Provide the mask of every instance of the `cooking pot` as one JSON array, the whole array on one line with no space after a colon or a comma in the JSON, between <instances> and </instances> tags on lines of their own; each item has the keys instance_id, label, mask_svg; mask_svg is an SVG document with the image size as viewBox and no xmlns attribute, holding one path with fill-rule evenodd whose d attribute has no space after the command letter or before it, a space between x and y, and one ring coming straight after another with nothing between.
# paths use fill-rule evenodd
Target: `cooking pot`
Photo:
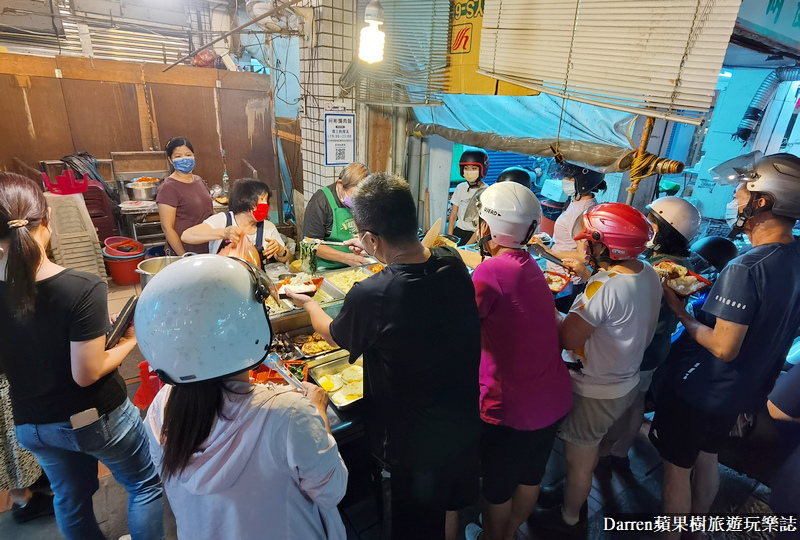
<instances>
[{"instance_id":1,"label":"cooking pot","mask_svg":"<svg viewBox=\"0 0 800 540\"><path fill-rule=\"evenodd\" d=\"M125 184L126 192L130 200L137 201L154 201L156 198L157 190L159 182L130 182Z\"/></svg>"},{"instance_id":2,"label":"cooking pot","mask_svg":"<svg viewBox=\"0 0 800 540\"><path fill-rule=\"evenodd\" d=\"M136 270L137 273L141 274L141 283L143 289L154 275L168 265L180 260L183 257L175 256L164 256L147 259L139 263Z\"/></svg>"}]
</instances>

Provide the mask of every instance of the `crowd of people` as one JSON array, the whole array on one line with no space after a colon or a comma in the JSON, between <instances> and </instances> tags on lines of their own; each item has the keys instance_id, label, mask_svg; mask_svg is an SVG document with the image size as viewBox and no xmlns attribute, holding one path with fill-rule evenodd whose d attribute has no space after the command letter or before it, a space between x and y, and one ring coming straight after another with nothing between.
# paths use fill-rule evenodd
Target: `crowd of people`
<instances>
[{"instance_id":1,"label":"crowd of people","mask_svg":"<svg viewBox=\"0 0 800 540\"><path fill-rule=\"evenodd\" d=\"M564 186L579 211L567 211L559 226L575 243L553 248L579 288L570 305L559 312L545 277L527 249L542 220L541 204L522 178L481 186L488 165L477 152L462 168L470 189L480 188L477 223L459 214L468 200L460 198L449 228L461 237L476 236L482 259L471 276L456 249L426 247L419 241L415 201L405 179L353 164L317 198L316 236L344 242L348 250L324 255L334 265L350 265L373 257L386 267L370 279L355 284L334 319L308 296L289 293L292 302L306 310L316 332L364 361L366 427L373 455L391 478L390 536L397 539L457 538L459 510L482 501L482 524L468 524L467 539L511 539L521 524L574 537L585 534L593 470L600 459L623 461L641 424L646 390L658 386L650 439L664 460L663 506L668 513L707 513L718 489L717 452L740 415L768 408L775 418L798 417L794 370L773 389L800 322L800 245L791 232L800 214L800 159L785 153L764 157L737 179L734 232L747 234L753 249L724 265L704 304L688 312L685 301L660 279L652 265L666 258L689 268L689 247L700 226L699 212L683 198L667 197L654 201L644 213L621 203L596 204L592 194L603 187L602 175L574 165L564 168ZM0 367L9 380L15 437L35 457L51 484L58 527L66 538L103 538L92 511L91 496L97 488L97 460L104 463L129 493L128 518L132 539L163 538L163 490L170 502L181 538L212 538L220 531L233 538L346 538L337 507L346 492L348 473L327 419L327 393L308 383L301 390L250 384L246 373L264 361L270 328L265 301L270 292L256 265L205 254L169 265L142 291L134 327L114 348L104 350L108 319L105 284L99 278L59 267L47 259L49 213L39 185L19 175L0 172ZM242 181L231 195L231 215L187 228L168 240L178 254L186 241L215 245L247 235L267 256L284 261L288 254L262 218L270 193ZM117 367L136 344L165 385L142 420L128 399ZM556 437L564 441L567 474L563 489L539 489ZM797 457L786 464L773 496L775 509L798 512L790 479L800 474ZM670 339L680 322L684 331L673 345ZM177 170L185 156L169 154Z\"/></svg>"}]
</instances>

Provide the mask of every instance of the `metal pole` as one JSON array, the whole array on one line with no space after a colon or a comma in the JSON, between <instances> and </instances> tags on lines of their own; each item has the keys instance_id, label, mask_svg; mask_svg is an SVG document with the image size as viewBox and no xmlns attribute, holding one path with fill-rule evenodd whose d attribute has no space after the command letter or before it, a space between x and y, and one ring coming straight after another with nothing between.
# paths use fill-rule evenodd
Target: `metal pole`
<instances>
[{"instance_id":1,"label":"metal pole","mask_svg":"<svg viewBox=\"0 0 800 540\"><path fill-rule=\"evenodd\" d=\"M647 145L649 141L655 121L655 117L647 117L643 131L639 148L634 158L634 163L639 158L646 153ZM638 188L638 183L630 187L634 189L628 191L626 204L632 205L636 189Z\"/></svg>"},{"instance_id":2,"label":"metal pole","mask_svg":"<svg viewBox=\"0 0 800 540\"><path fill-rule=\"evenodd\" d=\"M296 4L297 4L305 0L290 0L290 1L274 8L257 17L242 24L188 54L162 70L162 72L166 72L179 64L195 55L199 52L208 48L221 41L229 36L238 32L249 26L258 22Z\"/></svg>"}]
</instances>

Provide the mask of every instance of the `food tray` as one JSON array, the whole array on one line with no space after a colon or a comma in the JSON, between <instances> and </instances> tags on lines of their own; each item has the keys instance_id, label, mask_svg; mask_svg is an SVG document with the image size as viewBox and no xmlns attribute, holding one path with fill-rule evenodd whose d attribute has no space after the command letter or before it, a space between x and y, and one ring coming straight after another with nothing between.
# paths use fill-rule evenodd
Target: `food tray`
<instances>
[{"instance_id":1,"label":"food tray","mask_svg":"<svg viewBox=\"0 0 800 540\"><path fill-rule=\"evenodd\" d=\"M327 272L324 275L331 285L336 288L336 290L340 291L344 297L349 291L345 291L329 281L331 277L334 277L346 273L353 272L362 273L368 277L374 275L367 267L361 266L363 267L354 267L342 269L338 269L333 271Z\"/></svg>"},{"instance_id":2,"label":"food tray","mask_svg":"<svg viewBox=\"0 0 800 540\"><path fill-rule=\"evenodd\" d=\"M565 280L564 286L557 290L550 289L553 294L557 294L562 292L571 282L571 278L563 274L548 271L544 271L543 274L548 274L559 277Z\"/></svg>"},{"instance_id":3,"label":"food tray","mask_svg":"<svg viewBox=\"0 0 800 540\"><path fill-rule=\"evenodd\" d=\"M313 327L305 327L300 329L290 331L285 334L291 339L296 336L301 335L310 335L314 333ZM294 344L300 353L302 358L316 358L341 350L340 348L324 351L314 355L307 355L303 353L301 347Z\"/></svg>"},{"instance_id":4,"label":"food tray","mask_svg":"<svg viewBox=\"0 0 800 540\"><path fill-rule=\"evenodd\" d=\"M292 342L290 337L286 334L275 334L270 348L270 352L275 352L284 362L296 360L304 360L305 357L300 349ZM277 351L277 347L282 340L281 351Z\"/></svg>"},{"instance_id":5,"label":"food tray","mask_svg":"<svg viewBox=\"0 0 800 540\"><path fill-rule=\"evenodd\" d=\"M319 379L324 375L330 375L338 373L351 366L349 362L350 355L345 352L341 351L326 354L330 359L321 357L308 371L309 376L314 383L319 385ZM363 400L363 394L362 396L344 405L339 405L333 399L329 400L333 407L340 411L344 411L351 408L356 404ZM363 366L363 359L360 358L353 364ZM329 396L333 395L332 391Z\"/></svg>"},{"instance_id":6,"label":"food tray","mask_svg":"<svg viewBox=\"0 0 800 540\"><path fill-rule=\"evenodd\" d=\"M269 310L269 315L271 318L280 315L282 315L290 311L297 309L294 305L290 303L286 300L281 297L277 304L280 308L276 311L270 304L272 303L268 301L267 306ZM275 298L272 298L273 303Z\"/></svg>"}]
</instances>

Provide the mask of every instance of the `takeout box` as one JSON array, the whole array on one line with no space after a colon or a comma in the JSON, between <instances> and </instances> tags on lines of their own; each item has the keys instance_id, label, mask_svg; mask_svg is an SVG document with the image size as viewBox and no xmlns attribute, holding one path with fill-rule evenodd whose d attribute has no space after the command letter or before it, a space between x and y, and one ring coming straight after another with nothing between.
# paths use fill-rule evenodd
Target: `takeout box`
<instances>
[{"instance_id":1,"label":"takeout box","mask_svg":"<svg viewBox=\"0 0 800 540\"><path fill-rule=\"evenodd\" d=\"M686 298L708 287L713 284L709 280L693 271L685 267L687 271L687 276L693 276L702 286L697 287L689 294L684 293L676 289L669 283L670 279L664 279L664 281L679 297ZM676 266L682 266L667 260L654 264L653 266L657 267L662 263L669 263Z\"/></svg>"},{"instance_id":2,"label":"takeout box","mask_svg":"<svg viewBox=\"0 0 800 540\"><path fill-rule=\"evenodd\" d=\"M302 292L296 294L304 294L310 296L314 296L320 289L323 283L324 278L322 277L311 278L310 282L314 285L315 288L313 292ZM290 286L291 280L287 279L278 283L276 286L278 290L279 296L287 296L283 286ZM307 280L304 284L310 283Z\"/></svg>"},{"instance_id":3,"label":"takeout box","mask_svg":"<svg viewBox=\"0 0 800 540\"><path fill-rule=\"evenodd\" d=\"M277 372L268 368L265 364L261 364L258 368L249 372L251 382L256 383L265 384L270 383L286 385L287 384L281 375ZM293 361L285 361L283 362L287 369L291 366L303 366L303 377L301 382L308 380L308 372L309 370L307 362L302 360L295 360Z\"/></svg>"},{"instance_id":4,"label":"takeout box","mask_svg":"<svg viewBox=\"0 0 800 540\"><path fill-rule=\"evenodd\" d=\"M563 291L570 285L571 281L570 277L563 274L558 273L549 271L542 272L547 275L557 276L561 278L565 281L564 285L558 290L550 289L553 294L557 294Z\"/></svg>"}]
</instances>

